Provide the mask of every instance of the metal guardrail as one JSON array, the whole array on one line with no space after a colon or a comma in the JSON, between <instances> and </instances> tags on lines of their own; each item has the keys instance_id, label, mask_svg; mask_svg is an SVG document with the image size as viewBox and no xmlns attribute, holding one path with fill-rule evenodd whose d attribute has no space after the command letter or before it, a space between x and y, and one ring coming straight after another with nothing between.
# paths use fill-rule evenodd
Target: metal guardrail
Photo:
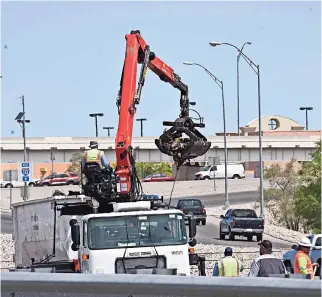
<instances>
[{"instance_id":1,"label":"metal guardrail","mask_svg":"<svg viewBox=\"0 0 322 297\"><path fill-rule=\"evenodd\" d=\"M178 296L195 297L212 297L216 296L235 297L298 297L321 297L321 281L316 281L296 279L266 278L247 278L201 277L197 276L187 277L182 276L146 275L138 275L70 274L39 273L9 272L5 272L1 274L1 290L2 296L37 297L62 296L67 297L71 296L112 297L174 297Z\"/></svg>"}]
</instances>

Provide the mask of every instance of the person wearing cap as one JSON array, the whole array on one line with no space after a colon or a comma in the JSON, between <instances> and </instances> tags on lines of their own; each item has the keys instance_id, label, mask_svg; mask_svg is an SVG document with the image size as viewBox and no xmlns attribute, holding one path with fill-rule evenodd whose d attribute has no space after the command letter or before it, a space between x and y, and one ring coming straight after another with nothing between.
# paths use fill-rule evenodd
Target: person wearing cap
<instances>
[{"instance_id":1,"label":"person wearing cap","mask_svg":"<svg viewBox=\"0 0 322 297\"><path fill-rule=\"evenodd\" d=\"M86 163L92 163L94 162L100 164L101 168L110 168L110 163L107 161L103 151L99 150L98 149L98 143L95 141L90 141L90 146L89 144L90 150L86 151L84 155L84 158L82 164L83 166L83 168Z\"/></svg>"},{"instance_id":2,"label":"person wearing cap","mask_svg":"<svg viewBox=\"0 0 322 297\"><path fill-rule=\"evenodd\" d=\"M224 252L224 258L222 258L217 262L216 263L213 272L213 276L238 277L241 271L242 272L244 268L241 262L237 259L232 256L233 252L232 248L227 246Z\"/></svg>"},{"instance_id":3,"label":"person wearing cap","mask_svg":"<svg viewBox=\"0 0 322 297\"><path fill-rule=\"evenodd\" d=\"M287 272L284 264L282 260L272 255L272 244L269 240L265 240L259 243L260 249L260 256L254 259L251 265L250 270L248 276L251 277L268 277L269 275L280 274L287 274Z\"/></svg>"},{"instance_id":4,"label":"person wearing cap","mask_svg":"<svg viewBox=\"0 0 322 297\"><path fill-rule=\"evenodd\" d=\"M301 240L298 244L297 252L295 256L294 263L294 273L296 274L309 275L310 279L314 279L314 272L313 270L316 265L318 268L318 263L316 263L312 264L310 257L308 255L310 251L311 246L312 246L310 239L306 237L301 239Z\"/></svg>"}]
</instances>

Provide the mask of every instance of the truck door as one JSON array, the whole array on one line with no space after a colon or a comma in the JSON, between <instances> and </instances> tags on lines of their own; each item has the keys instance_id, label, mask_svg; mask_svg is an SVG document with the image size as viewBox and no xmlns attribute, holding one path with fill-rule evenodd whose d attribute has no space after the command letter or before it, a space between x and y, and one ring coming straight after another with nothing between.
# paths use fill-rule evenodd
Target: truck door
<instances>
[{"instance_id":1,"label":"truck door","mask_svg":"<svg viewBox=\"0 0 322 297\"><path fill-rule=\"evenodd\" d=\"M217 166L212 166L210 169L209 175L211 179L215 178L217 169Z\"/></svg>"}]
</instances>

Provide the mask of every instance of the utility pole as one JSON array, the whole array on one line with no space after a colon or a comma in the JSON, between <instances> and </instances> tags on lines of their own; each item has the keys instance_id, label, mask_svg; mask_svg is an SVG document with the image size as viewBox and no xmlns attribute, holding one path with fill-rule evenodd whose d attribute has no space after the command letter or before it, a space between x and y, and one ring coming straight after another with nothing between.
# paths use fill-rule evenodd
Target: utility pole
<instances>
[{"instance_id":1,"label":"utility pole","mask_svg":"<svg viewBox=\"0 0 322 297\"><path fill-rule=\"evenodd\" d=\"M107 129L108 131L108 137L110 137L110 130L113 130L115 128L113 127L103 127L103 129Z\"/></svg>"},{"instance_id":2,"label":"utility pole","mask_svg":"<svg viewBox=\"0 0 322 297\"><path fill-rule=\"evenodd\" d=\"M22 107L23 111L18 113L18 114L15 119L21 126L22 128L23 143L24 153L24 162L28 161L27 160L26 141L26 123L30 123L30 120L26 120L25 115L25 106L24 95L21 96L22 103ZM24 183L24 192L23 199L26 200L27 200L28 197L27 192L28 188L26 180Z\"/></svg>"},{"instance_id":3,"label":"utility pole","mask_svg":"<svg viewBox=\"0 0 322 297\"><path fill-rule=\"evenodd\" d=\"M139 118L137 119L136 120L136 121L140 121L141 123L141 137L143 137L143 121L147 121L147 119L145 118Z\"/></svg>"},{"instance_id":4,"label":"utility pole","mask_svg":"<svg viewBox=\"0 0 322 297\"><path fill-rule=\"evenodd\" d=\"M303 110L301 111L305 110L306 114L306 130L308 130L308 111L313 110L313 107L300 107L300 110Z\"/></svg>"}]
</instances>

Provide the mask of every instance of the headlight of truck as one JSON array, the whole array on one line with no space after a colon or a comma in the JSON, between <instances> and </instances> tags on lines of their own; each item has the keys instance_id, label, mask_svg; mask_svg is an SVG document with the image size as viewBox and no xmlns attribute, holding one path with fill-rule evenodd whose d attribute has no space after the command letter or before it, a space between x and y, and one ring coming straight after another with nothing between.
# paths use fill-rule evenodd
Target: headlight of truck
<instances>
[{"instance_id":1,"label":"headlight of truck","mask_svg":"<svg viewBox=\"0 0 322 297\"><path fill-rule=\"evenodd\" d=\"M159 257L157 263L157 268L166 268L166 262L165 257L161 256L163 257Z\"/></svg>"}]
</instances>

